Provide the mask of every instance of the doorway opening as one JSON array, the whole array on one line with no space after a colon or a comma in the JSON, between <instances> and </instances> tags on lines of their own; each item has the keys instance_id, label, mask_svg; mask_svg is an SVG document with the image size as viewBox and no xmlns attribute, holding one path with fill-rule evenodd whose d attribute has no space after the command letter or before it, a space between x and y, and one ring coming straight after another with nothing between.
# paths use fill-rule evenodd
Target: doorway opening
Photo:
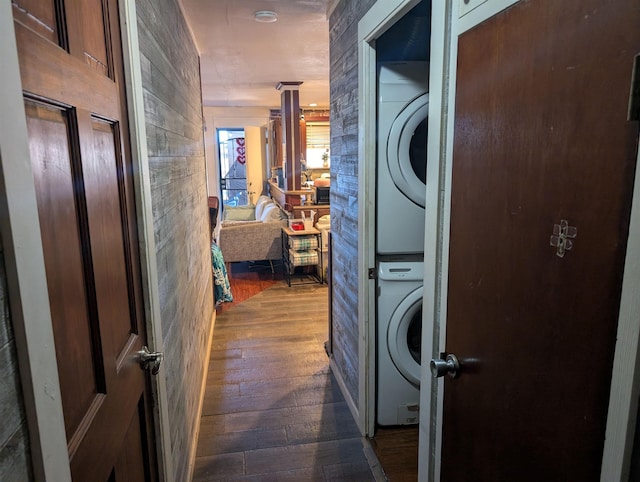
<instances>
[{"instance_id":1,"label":"doorway opening","mask_svg":"<svg viewBox=\"0 0 640 482\"><path fill-rule=\"evenodd\" d=\"M249 198L247 186L246 159L246 155L245 136L244 129L238 128L218 128L216 132L218 151L220 182L223 210L225 206L243 206L249 204Z\"/></svg>"}]
</instances>

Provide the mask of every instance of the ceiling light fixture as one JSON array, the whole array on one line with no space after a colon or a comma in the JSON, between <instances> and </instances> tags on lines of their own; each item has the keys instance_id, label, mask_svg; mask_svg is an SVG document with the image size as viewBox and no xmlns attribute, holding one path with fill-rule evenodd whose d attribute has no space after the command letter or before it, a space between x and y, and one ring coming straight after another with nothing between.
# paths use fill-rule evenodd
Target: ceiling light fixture
<instances>
[{"instance_id":1,"label":"ceiling light fixture","mask_svg":"<svg viewBox=\"0 0 640 482\"><path fill-rule=\"evenodd\" d=\"M266 23L272 23L277 21L277 16L276 12L270 11L256 11L254 14L255 19L257 22Z\"/></svg>"}]
</instances>

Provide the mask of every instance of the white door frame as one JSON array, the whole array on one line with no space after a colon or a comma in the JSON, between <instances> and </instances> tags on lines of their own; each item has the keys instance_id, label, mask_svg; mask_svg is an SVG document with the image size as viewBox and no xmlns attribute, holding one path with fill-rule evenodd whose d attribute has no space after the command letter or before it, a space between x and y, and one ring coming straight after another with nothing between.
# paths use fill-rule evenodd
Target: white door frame
<instances>
[{"instance_id":1,"label":"white door frame","mask_svg":"<svg viewBox=\"0 0 640 482\"><path fill-rule=\"evenodd\" d=\"M35 480L67 482L71 480L52 326L34 183L31 165L11 2L0 2L0 63L3 67L3 87L0 91L0 156L2 169L0 177L3 187L0 191L0 224L9 289L12 322L14 329L25 408L29 430L32 464ZM146 137L135 2L119 0L125 69L128 92L132 155L137 174L135 180L138 228L149 347L162 352L163 343L161 327L158 283L146 142ZM168 418L166 382L162 368L158 376L152 378L155 428L160 480L172 482L173 473Z\"/></svg>"},{"instance_id":2,"label":"white door frame","mask_svg":"<svg viewBox=\"0 0 640 482\"><path fill-rule=\"evenodd\" d=\"M419 3L419 0L377 1L358 23L358 100L359 133L358 140L358 191L363 194L359 197L358 210L358 302L359 364L358 409L354 416L363 435L373 436L375 428L376 338L376 307L375 279L369 279L369 269L376 269L375 244L376 140L376 53L375 40L412 8Z\"/></svg>"},{"instance_id":3,"label":"white door frame","mask_svg":"<svg viewBox=\"0 0 640 482\"><path fill-rule=\"evenodd\" d=\"M11 317L19 363L19 368L30 440L30 449L34 476L37 481L53 480L67 482L71 480L53 335L34 183L31 165L11 2L0 2L0 63L3 67L3 79L0 91L0 157L1 161L0 222L7 276Z\"/></svg>"},{"instance_id":4,"label":"white door frame","mask_svg":"<svg viewBox=\"0 0 640 482\"><path fill-rule=\"evenodd\" d=\"M437 112L430 110L428 156L436 155L440 162L436 173L428 172L428 179L439 178L439 193L427 186L426 243L436 243L440 254L434 266L425 257L425 298L423 304L424 322L434 319L434 331L423 330L423 343L422 360L434 358L445 349L451 181L457 56L457 39L460 34L517 2L519 0L476 0L477 7L459 18L459 8L464 0L448 0L445 2L433 2L430 97L431 108L440 96L441 102ZM634 437L640 389L640 356L639 345L640 323L640 251L640 146L638 156L623 282L618 328L601 474L600 481L627 480ZM423 363L421 382L421 410L419 460L419 480L438 481L440 476L443 394L443 381L433 383L427 363ZM437 115L442 123L435 138L431 122ZM436 199L440 205L436 210Z\"/></svg>"},{"instance_id":5,"label":"white door frame","mask_svg":"<svg viewBox=\"0 0 640 482\"><path fill-rule=\"evenodd\" d=\"M164 341L162 331L158 273L152 209L151 182L148 159L146 125L137 23L136 2L125 0L117 0L119 4L124 67L126 84L132 161L135 167L134 183L136 200L140 260L142 272L143 290L147 323L147 342L151 351L164 352ZM166 482L174 482L173 458L171 446L168 404L168 394L164 369L161 364L160 372L151 378L152 395L155 402L153 414L159 475L160 480Z\"/></svg>"}]
</instances>

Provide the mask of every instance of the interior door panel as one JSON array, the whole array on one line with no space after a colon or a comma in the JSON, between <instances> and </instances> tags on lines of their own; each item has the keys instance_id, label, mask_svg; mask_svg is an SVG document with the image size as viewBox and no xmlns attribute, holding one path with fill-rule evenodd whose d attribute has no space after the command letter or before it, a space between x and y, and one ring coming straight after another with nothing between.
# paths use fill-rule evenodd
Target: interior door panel
<instances>
[{"instance_id":1,"label":"interior door panel","mask_svg":"<svg viewBox=\"0 0 640 482\"><path fill-rule=\"evenodd\" d=\"M460 359L460 377L445 379L442 452L442 480L503 481L599 480L637 148L639 123L626 120L633 58L640 50L640 5L636 1L540 0L518 3L459 36L453 159L446 348Z\"/></svg>"}]
</instances>

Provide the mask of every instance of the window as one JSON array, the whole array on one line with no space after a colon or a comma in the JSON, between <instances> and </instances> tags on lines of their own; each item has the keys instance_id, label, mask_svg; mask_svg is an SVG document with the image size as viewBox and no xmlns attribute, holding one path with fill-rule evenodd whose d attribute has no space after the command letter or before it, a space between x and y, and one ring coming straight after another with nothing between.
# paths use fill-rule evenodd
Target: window
<instances>
[{"instance_id":1,"label":"window","mask_svg":"<svg viewBox=\"0 0 640 482\"><path fill-rule=\"evenodd\" d=\"M310 121L306 123L306 157L307 169L328 168L330 163L329 151L330 145L330 127L329 122L320 122Z\"/></svg>"},{"instance_id":2,"label":"window","mask_svg":"<svg viewBox=\"0 0 640 482\"><path fill-rule=\"evenodd\" d=\"M232 128L217 129L217 135L219 154L219 167L222 201L223 205L237 206L248 204L246 172L246 166L244 130Z\"/></svg>"}]
</instances>

